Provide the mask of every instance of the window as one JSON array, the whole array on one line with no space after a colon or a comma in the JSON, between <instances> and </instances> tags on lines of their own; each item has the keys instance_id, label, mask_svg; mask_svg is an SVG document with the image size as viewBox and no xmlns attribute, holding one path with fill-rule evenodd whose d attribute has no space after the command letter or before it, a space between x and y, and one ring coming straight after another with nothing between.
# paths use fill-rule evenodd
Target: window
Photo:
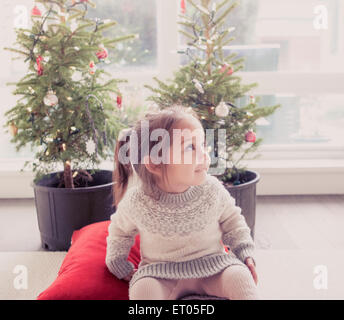
<instances>
[{"instance_id":1,"label":"window","mask_svg":"<svg viewBox=\"0 0 344 320\"><path fill-rule=\"evenodd\" d=\"M261 97L260 106L279 105L283 106L267 119L262 119L257 126L257 135L263 139L263 147L259 150L264 151L264 146L282 145L295 146L301 145L318 146L318 151L324 147L328 155L328 146L338 147L344 152L344 141L340 138L344 121L344 26L343 22L344 8L342 1L332 0L317 1L309 0L298 1L294 0L240 0L240 5L231 12L222 29L236 27L232 34L236 39L223 48L225 55L235 52L239 55L235 58L245 57L244 68L240 73L244 83L256 82L260 85L251 92ZM190 4L186 12L187 16L196 20L201 18ZM180 47L185 48L188 39L181 34L180 39ZM188 63L187 55L180 55L181 65ZM239 105L247 104L248 96L235 102ZM222 8L217 14L219 16L226 8Z\"/></svg>"},{"instance_id":2,"label":"window","mask_svg":"<svg viewBox=\"0 0 344 320\"><path fill-rule=\"evenodd\" d=\"M109 58L111 62L109 69L113 69L136 70L144 68L155 68L157 65L157 22L156 15L157 11L156 4L156 0L148 0L144 1L136 0L123 0L119 1L103 0L95 0L96 8L89 11L87 17L92 18L108 19L110 18L119 24L105 33L106 36L116 38L123 35L134 34L138 36L134 39L118 43L115 50L111 52Z\"/></svg>"},{"instance_id":3,"label":"window","mask_svg":"<svg viewBox=\"0 0 344 320\"><path fill-rule=\"evenodd\" d=\"M260 0L256 1L248 0L240 0L240 5L231 12L224 24L223 29L235 27L233 34L235 40L231 42L229 46L224 47L225 53L236 52L238 57L242 56L246 58L244 71L262 71L333 72L344 71L344 65L342 61L343 51L343 28L339 14L344 14L342 5L336 0L325 0L318 3L312 0L299 1L295 0ZM195 14L194 8L190 5L187 12L188 17L200 18ZM185 37L181 37L181 43L185 45ZM224 11L223 7L218 13L218 16Z\"/></svg>"},{"instance_id":4,"label":"window","mask_svg":"<svg viewBox=\"0 0 344 320\"><path fill-rule=\"evenodd\" d=\"M343 14L343 8L339 1L335 0L314 1L310 0L298 1L294 0L290 1L277 0L260 0L258 5L254 32L252 37L254 42L260 45L268 46L269 45L278 47L277 54L278 60L277 71L320 72L333 72L344 71L344 65L341 60L343 52L342 42L343 36L340 24L340 14Z\"/></svg>"},{"instance_id":5,"label":"window","mask_svg":"<svg viewBox=\"0 0 344 320\"><path fill-rule=\"evenodd\" d=\"M344 3L339 0L288 0L240 0L240 5L231 15L227 22L228 27L235 26L234 36L237 38L225 49L229 52L234 51L246 58L245 69L240 72L244 83L258 82L259 86L253 90L253 94L262 97L260 104L269 105L281 103L282 107L273 115L258 125L256 134L264 138L263 145L260 150L263 154L265 147L272 148L276 145L300 146L310 144L321 152L323 147L332 146L343 152L344 147L340 132L343 126L344 82ZM105 67L110 70L116 70L116 76L128 79L128 90L141 90L144 83L154 84L152 77L157 76L161 79L169 78L182 62L183 57L176 53L179 44L183 46L183 39L178 36L177 16L180 10L180 0L123 0L119 1L103 0L93 0L98 8L89 11L89 17L110 18L119 22L119 27L113 28L114 32L139 34L139 38L131 43L124 42L118 46L118 53L110 57L112 64ZM25 64L19 60L11 61L11 53L0 50L0 63L2 70L0 74L0 90L2 101L0 108L0 126L4 123L3 113L15 104L17 97L12 96L13 87L7 87L6 82L15 81L23 75ZM2 30L0 40L3 47L12 45L15 40L14 25L28 20L33 3L28 4L25 0L10 1L6 0L0 13ZM32 153L28 145L18 153L10 141L11 135L0 134L0 159L30 157ZM147 93L142 91L142 101ZM187 6L187 15L191 9Z\"/></svg>"},{"instance_id":6,"label":"window","mask_svg":"<svg viewBox=\"0 0 344 320\"><path fill-rule=\"evenodd\" d=\"M9 82L16 81L24 75L22 71L26 69L26 66L24 62L20 60L12 60L10 59L17 56L2 49L6 47L12 46L16 39L14 28L19 26L23 27L27 27L29 20L29 14L31 9L26 1L17 1L14 3L8 0L2 3L3 9L0 13L1 25L0 42L1 46L0 55L0 64L2 72L0 74L0 93L1 97L0 114L0 124L1 128L0 143L0 159L22 158L26 158L32 154L28 145L18 152L16 152L14 144L10 143L11 138L10 134L5 134L3 126L5 122L4 112L15 106L18 97L13 96L12 91L16 88L13 86L7 86L6 83Z\"/></svg>"},{"instance_id":7,"label":"window","mask_svg":"<svg viewBox=\"0 0 344 320\"><path fill-rule=\"evenodd\" d=\"M329 94L319 95L315 94L302 96L294 94L277 94L275 95L266 95L262 96L262 101L258 104L267 105L281 104L283 108L277 109L275 113L266 119L262 119L257 126L257 132L258 136L263 137L265 145L281 144L295 145L304 144L314 144L332 146L339 146L343 145L342 136L344 121L344 94Z\"/></svg>"}]
</instances>

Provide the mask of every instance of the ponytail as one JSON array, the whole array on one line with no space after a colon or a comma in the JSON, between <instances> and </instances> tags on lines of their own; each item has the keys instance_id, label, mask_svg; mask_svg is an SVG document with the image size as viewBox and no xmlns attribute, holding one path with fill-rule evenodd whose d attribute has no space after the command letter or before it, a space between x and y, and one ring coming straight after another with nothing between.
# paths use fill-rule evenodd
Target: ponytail
<instances>
[{"instance_id":1,"label":"ponytail","mask_svg":"<svg viewBox=\"0 0 344 320\"><path fill-rule=\"evenodd\" d=\"M131 162L124 164L123 161L124 157L120 154L120 150L123 145L129 142L132 129L125 129L120 132L117 142L114 154L114 158L115 168L113 172L113 180L114 184L113 195L113 206L117 207L120 201L123 197L126 191L128 184L129 178L133 173ZM128 150L130 153L129 149Z\"/></svg>"}]
</instances>

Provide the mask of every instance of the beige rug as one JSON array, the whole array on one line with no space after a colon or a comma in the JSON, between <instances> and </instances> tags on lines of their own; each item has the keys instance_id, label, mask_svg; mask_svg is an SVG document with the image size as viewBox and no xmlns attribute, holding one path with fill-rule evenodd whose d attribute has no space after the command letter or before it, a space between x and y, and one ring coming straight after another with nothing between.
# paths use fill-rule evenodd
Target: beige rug
<instances>
[{"instance_id":1,"label":"beige rug","mask_svg":"<svg viewBox=\"0 0 344 320\"><path fill-rule=\"evenodd\" d=\"M24 299L27 300L36 299L39 293L46 289L55 279L62 262L67 252L0 252L0 300L6 300L11 299L20 300Z\"/></svg>"},{"instance_id":2,"label":"beige rug","mask_svg":"<svg viewBox=\"0 0 344 320\"><path fill-rule=\"evenodd\" d=\"M262 298L275 300L284 299L344 299L344 251L329 251L325 252L319 251L293 250L256 250L256 256L259 281L258 287ZM37 295L49 286L55 279L60 266L66 253L62 252L0 252L0 299L36 299Z\"/></svg>"}]
</instances>

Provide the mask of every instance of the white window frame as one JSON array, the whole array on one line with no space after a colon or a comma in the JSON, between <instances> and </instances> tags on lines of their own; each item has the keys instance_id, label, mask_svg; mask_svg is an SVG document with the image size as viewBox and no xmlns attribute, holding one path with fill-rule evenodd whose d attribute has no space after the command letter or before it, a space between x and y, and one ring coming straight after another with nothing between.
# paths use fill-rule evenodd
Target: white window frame
<instances>
[{"instance_id":1,"label":"white window frame","mask_svg":"<svg viewBox=\"0 0 344 320\"><path fill-rule=\"evenodd\" d=\"M256 160L246 161L249 170L254 170L260 173L261 179L257 186L257 195L292 194L344 194L344 145L335 146L317 145L306 145L262 145L258 151L260 158ZM238 75L242 77L243 83L259 82L259 86L251 91L255 95L289 93L292 88L292 93L301 95L308 94L344 94L344 72L333 73L289 72L239 72ZM125 72L116 74L116 77L127 79L130 85L154 84L153 77L155 76L163 80L172 77L173 73L179 66L179 56L176 51L179 45L178 28L177 19L180 1L157 0L157 39L158 47L157 68L147 72ZM16 158L14 159L0 159L0 198L33 198L33 190L30 184L33 178L33 173L29 171L19 172L27 158ZM108 161L101 164L101 168L112 170L114 164ZM344 23L341 18L339 38L344 39ZM339 49L344 53L344 41ZM340 11L344 10L344 6L342 2Z\"/></svg>"}]
</instances>

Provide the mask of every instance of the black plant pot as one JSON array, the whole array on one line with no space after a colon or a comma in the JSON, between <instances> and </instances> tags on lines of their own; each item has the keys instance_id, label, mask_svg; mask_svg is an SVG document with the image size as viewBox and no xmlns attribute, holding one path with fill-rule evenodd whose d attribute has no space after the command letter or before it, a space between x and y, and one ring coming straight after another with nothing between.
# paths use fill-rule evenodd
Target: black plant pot
<instances>
[{"instance_id":1,"label":"black plant pot","mask_svg":"<svg viewBox=\"0 0 344 320\"><path fill-rule=\"evenodd\" d=\"M87 187L73 188L57 188L59 181L57 172L46 175L36 183L30 183L34 189L35 201L39 228L41 236L42 248L53 251L65 251L69 249L71 242L71 237L74 231L94 222L109 220L110 216L115 210L113 206L113 190L112 171L104 170L98 170L92 175L93 180Z\"/></svg>"},{"instance_id":2,"label":"black plant pot","mask_svg":"<svg viewBox=\"0 0 344 320\"><path fill-rule=\"evenodd\" d=\"M245 218L247 224L251 230L251 235L254 240L255 223L256 213L256 185L260 179L260 174L254 171L250 171L246 170L244 174L246 183L234 186L228 185L225 182L224 185L225 187L231 195L236 201L236 205L242 209L241 213Z\"/></svg>"}]
</instances>

